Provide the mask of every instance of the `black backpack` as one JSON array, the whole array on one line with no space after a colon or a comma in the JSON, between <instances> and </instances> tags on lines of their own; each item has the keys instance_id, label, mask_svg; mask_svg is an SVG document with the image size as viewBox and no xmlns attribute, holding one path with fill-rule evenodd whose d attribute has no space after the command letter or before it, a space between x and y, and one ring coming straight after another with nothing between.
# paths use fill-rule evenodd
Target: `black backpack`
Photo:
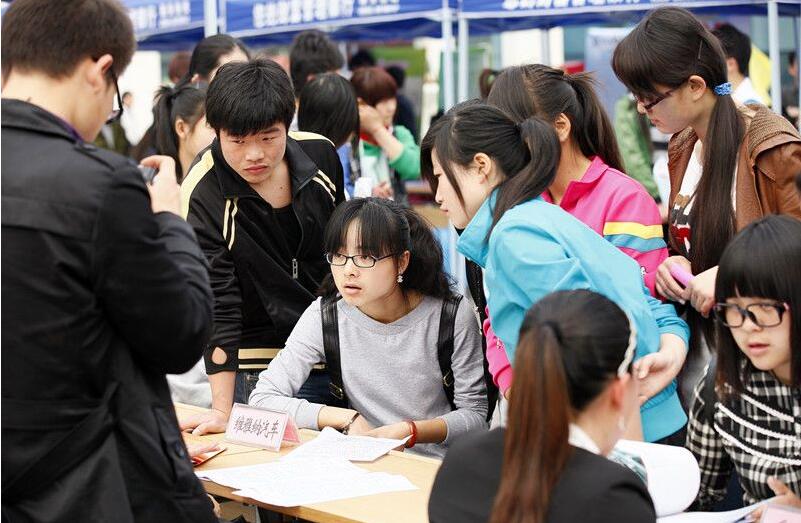
<instances>
[{"instance_id":1,"label":"black backpack","mask_svg":"<svg viewBox=\"0 0 801 523\"><path fill-rule=\"evenodd\" d=\"M331 381L329 387L330 392L334 399L328 405L348 408L349 402L343 382L341 368L337 307L338 296L322 298L321 309L324 348L326 359L326 365ZM452 409L456 409L454 401L454 380L451 365L451 361L454 350L454 329L457 311L463 296L455 295L443 300L437 347L439 365L443 376L442 382L445 393Z\"/></svg>"}]
</instances>

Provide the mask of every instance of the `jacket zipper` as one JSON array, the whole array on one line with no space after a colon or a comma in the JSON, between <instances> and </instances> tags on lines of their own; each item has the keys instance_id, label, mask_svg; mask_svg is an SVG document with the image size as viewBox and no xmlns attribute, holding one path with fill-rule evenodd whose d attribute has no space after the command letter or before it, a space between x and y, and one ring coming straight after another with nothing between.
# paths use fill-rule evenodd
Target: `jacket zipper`
<instances>
[{"instance_id":1,"label":"jacket zipper","mask_svg":"<svg viewBox=\"0 0 801 523\"><path fill-rule=\"evenodd\" d=\"M294 191L291 204L293 213L298 223L301 233L301 238L295 254L291 261L292 271L292 276L294 280L298 280L299 276L299 264L298 260L304 241L305 235L302 221L298 215L295 207L296 197L303 188L309 183L310 179L309 179Z\"/></svg>"}]
</instances>

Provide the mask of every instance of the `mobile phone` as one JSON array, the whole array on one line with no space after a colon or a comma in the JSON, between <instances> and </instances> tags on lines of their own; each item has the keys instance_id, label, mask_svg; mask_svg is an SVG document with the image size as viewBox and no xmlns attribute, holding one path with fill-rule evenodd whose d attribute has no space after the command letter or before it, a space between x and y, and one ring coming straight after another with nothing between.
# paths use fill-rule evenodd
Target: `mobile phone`
<instances>
[{"instance_id":1,"label":"mobile phone","mask_svg":"<svg viewBox=\"0 0 801 523\"><path fill-rule=\"evenodd\" d=\"M687 271L680 266L676 264L670 263L670 272L674 279L679 282L682 286L686 287L689 283L694 277L691 273Z\"/></svg>"},{"instance_id":2,"label":"mobile phone","mask_svg":"<svg viewBox=\"0 0 801 523\"><path fill-rule=\"evenodd\" d=\"M138 167L143 178L146 184L152 184L154 178L158 171L154 168L140 165Z\"/></svg>"}]
</instances>

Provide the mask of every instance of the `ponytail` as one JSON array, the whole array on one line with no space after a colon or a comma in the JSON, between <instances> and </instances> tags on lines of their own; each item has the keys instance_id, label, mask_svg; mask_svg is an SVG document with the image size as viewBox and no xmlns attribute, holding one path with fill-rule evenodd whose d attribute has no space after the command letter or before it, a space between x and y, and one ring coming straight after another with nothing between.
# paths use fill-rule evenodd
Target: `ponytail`
<instances>
[{"instance_id":1,"label":"ponytail","mask_svg":"<svg viewBox=\"0 0 801 523\"><path fill-rule=\"evenodd\" d=\"M621 372L630 372L634 346L632 329L624 312L608 298L588 290L557 291L543 298L528 311L522 325L514 366L516 371L509 409L509 422L506 429L502 475L490 523L541 523L545 521L554 487L558 481L572 452L569 442L569 427L576 413L580 413L598 397Z\"/></svg>"},{"instance_id":2,"label":"ponytail","mask_svg":"<svg viewBox=\"0 0 801 523\"><path fill-rule=\"evenodd\" d=\"M538 197L552 184L556 174L560 158L561 150L557 135L551 124L538 118L529 118L516 126L523 144L526 150L529 161L522 171L510 176L499 186L498 197L493 210L493 220L490 233L506 211L517 205Z\"/></svg>"},{"instance_id":3,"label":"ponytail","mask_svg":"<svg viewBox=\"0 0 801 523\"><path fill-rule=\"evenodd\" d=\"M188 84L173 88L166 86L162 86L157 93L154 111L154 121L153 125L156 150L160 154L172 157L175 161L177 178L180 184L184 174L180 162L180 141L174 126L179 118L185 122L189 127L193 128L204 114L205 90Z\"/></svg>"},{"instance_id":4,"label":"ponytail","mask_svg":"<svg viewBox=\"0 0 801 523\"><path fill-rule=\"evenodd\" d=\"M499 107L517 122L533 117L539 117L552 122L561 114L565 115L571 122L571 136L583 155L589 158L597 156L614 169L625 171L612 124L595 91L596 83L592 75L588 73L570 75L561 70L539 64L529 64L505 69L495 80L487 100L492 105Z\"/></svg>"},{"instance_id":5,"label":"ponytail","mask_svg":"<svg viewBox=\"0 0 801 523\"><path fill-rule=\"evenodd\" d=\"M480 95L483 100L488 97L494 82L497 77L501 71L486 68L482 70L478 80L479 88Z\"/></svg>"},{"instance_id":6,"label":"ponytail","mask_svg":"<svg viewBox=\"0 0 801 523\"><path fill-rule=\"evenodd\" d=\"M543 523L548 510L551 494L570 455L571 450L568 441L571 415L567 381L562 361L559 327L555 324L547 322L534 326L521 337L515 361L515 376L514 391L510 399L509 422L506 430L502 476L492 513L491 523Z\"/></svg>"}]
</instances>

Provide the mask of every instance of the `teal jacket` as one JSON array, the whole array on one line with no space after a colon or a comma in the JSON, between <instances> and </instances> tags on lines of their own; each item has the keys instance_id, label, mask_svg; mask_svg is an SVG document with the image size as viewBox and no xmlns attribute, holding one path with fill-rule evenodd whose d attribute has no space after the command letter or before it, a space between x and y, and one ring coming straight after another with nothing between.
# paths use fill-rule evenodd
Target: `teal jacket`
<instances>
[{"instance_id":1,"label":"teal jacket","mask_svg":"<svg viewBox=\"0 0 801 523\"><path fill-rule=\"evenodd\" d=\"M420 147L415 143L414 138L410 131L406 128L396 124L393 129L393 135L400 141L403 146L403 151L399 156L389 163L389 167L395 170L403 181L419 179L421 174L420 159ZM380 147L367 142L363 142L363 154L371 156L379 156L382 152Z\"/></svg>"},{"instance_id":2,"label":"teal jacket","mask_svg":"<svg viewBox=\"0 0 801 523\"><path fill-rule=\"evenodd\" d=\"M661 334L672 333L688 342L689 332L687 324L678 317L672 305L664 304L650 295L644 285L640 268L635 261L566 211L539 198L518 205L506 212L492 231L489 241L485 241L492 222L492 209L497 194L497 190L482 206L462 234L458 243L458 251L485 268L485 283L488 289L488 305L494 330L505 346L510 362L514 362L514 355L524 314L532 305L548 294L558 290L588 289L604 295L620 306L632 320L637 330L636 358L658 351ZM688 421L679 401L675 381L643 405L641 412L645 441L656 441L681 429Z\"/></svg>"}]
</instances>

